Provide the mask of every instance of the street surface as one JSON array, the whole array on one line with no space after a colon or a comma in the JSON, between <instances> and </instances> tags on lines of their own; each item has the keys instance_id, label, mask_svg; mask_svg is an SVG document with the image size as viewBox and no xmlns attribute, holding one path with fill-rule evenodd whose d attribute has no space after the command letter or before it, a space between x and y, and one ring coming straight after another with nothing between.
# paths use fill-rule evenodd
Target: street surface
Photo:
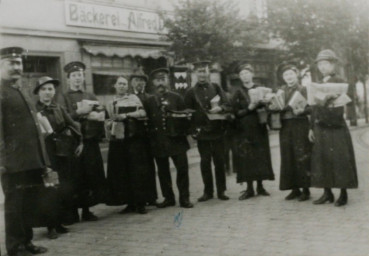
<instances>
[{"instance_id":1,"label":"street surface","mask_svg":"<svg viewBox=\"0 0 369 256\"><path fill-rule=\"evenodd\" d=\"M265 188L271 193L270 197L256 197L243 201L238 200L241 191L245 189L245 184L241 185L236 183L235 173L227 177L227 194L232 198L228 201L221 201L216 198L204 203L198 203L197 198L202 195L203 187L199 167L199 157L196 148L190 150L190 182L191 200L196 204L194 209L182 209L177 206L164 209L149 207L147 215L132 214L124 215L117 214L123 207L96 206L91 210L101 218L96 222L82 222L69 227L71 232L54 240L49 240L45 237L46 228L36 228L34 242L49 248L48 255L59 256L116 256L127 255L136 256L143 255L178 256L207 255L232 256L245 255L249 256L288 255L325 256L329 255L356 256L369 255L369 167L369 126L352 129L352 135L356 156L359 180L359 190L348 190L349 198L348 205L340 208L335 207L331 204L317 206L312 204L312 200L301 202L283 200L288 193L278 190L280 161L279 157L278 136L275 132L271 136L271 145L273 164L276 180L264 182ZM1 251L5 252L4 241L4 231L3 208L1 205L0 233ZM317 199L323 191L319 189L311 189L313 199ZM334 190L337 199L339 190ZM176 172L172 169L172 179Z\"/></svg>"}]
</instances>

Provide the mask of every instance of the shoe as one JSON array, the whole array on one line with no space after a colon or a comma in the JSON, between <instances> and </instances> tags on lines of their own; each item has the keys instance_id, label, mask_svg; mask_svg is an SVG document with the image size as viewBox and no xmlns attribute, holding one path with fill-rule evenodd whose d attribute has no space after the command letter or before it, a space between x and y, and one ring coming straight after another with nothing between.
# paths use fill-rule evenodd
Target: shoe
<instances>
[{"instance_id":1,"label":"shoe","mask_svg":"<svg viewBox=\"0 0 369 256\"><path fill-rule=\"evenodd\" d=\"M257 189L257 194L263 196L270 196L270 194L263 188L259 189Z\"/></svg>"},{"instance_id":2,"label":"shoe","mask_svg":"<svg viewBox=\"0 0 369 256\"><path fill-rule=\"evenodd\" d=\"M304 188L302 193L299 198L298 201L303 202L301 201L306 201L310 199L310 192L308 188Z\"/></svg>"},{"instance_id":3,"label":"shoe","mask_svg":"<svg viewBox=\"0 0 369 256\"><path fill-rule=\"evenodd\" d=\"M57 239L58 237L58 235L55 229L53 228L48 228L47 238L52 239Z\"/></svg>"},{"instance_id":4,"label":"shoe","mask_svg":"<svg viewBox=\"0 0 369 256\"><path fill-rule=\"evenodd\" d=\"M82 220L85 221L97 221L98 219L97 215L96 217L92 212L88 212L86 213L82 213Z\"/></svg>"},{"instance_id":5,"label":"shoe","mask_svg":"<svg viewBox=\"0 0 369 256\"><path fill-rule=\"evenodd\" d=\"M219 194L218 195L218 199L225 201L225 200L229 200L229 197L224 194L224 192Z\"/></svg>"},{"instance_id":6,"label":"shoe","mask_svg":"<svg viewBox=\"0 0 369 256\"><path fill-rule=\"evenodd\" d=\"M59 225L55 227L55 229L56 233L60 234L64 234L69 232L69 229L61 225Z\"/></svg>"},{"instance_id":7,"label":"shoe","mask_svg":"<svg viewBox=\"0 0 369 256\"><path fill-rule=\"evenodd\" d=\"M209 200L213 198L212 194L211 196L207 194L203 194L199 199L198 197L198 202L204 202Z\"/></svg>"},{"instance_id":8,"label":"shoe","mask_svg":"<svg viewBox=\"0 0 369 256\"><path fill-rule=\"evenodd\" d=\"M185 200L180 202L180 207L185 208L193 208L194 206L189 200Z\"/></svg>"},{"instance_id":9,"label":"shoe","mask_svg":"<svg viewBox=\"0 0 369 256\"><path fill-rule=\"evenodd\" d=\"M119 212L119 214L124 214L131 213L135 212L135 208L131 205L127 205L124 209Z\"/></svg>"},{"instance_id":10,"label":"shoe","mask_svg":"<svg viewBox=\"0 0 369 256\"><path fill-rule=\"evenodd\" d=\"M164 201L160 203L159 203L155 206L158 208L165 208L171 206L175 206L175 200L164 199Z\"/></svg>"},{"instance_id":11,"label":"shoe","mask_svg":"<svg viewBox=\"0 0 369 256\"><path fill-rule=\"evenodd\" d=\"M37 246L35 245L31 242L28 243L24 245L25 249L25 250L33 254L42 254L47 252L48 251L47 248L41 246Z\"/></svg>"},{"instance_id":12,"label":"shoe","mask_svg":"<svg viewBox=\"0 0 369 256\"><path fill-rule=\"evenodd\" d=\"M333 193L327 193L325 192L319 199L314 201L314 202L312 203L317 205L327 203L325 202L333 203L334 199L334 197Z\"/></svg>"},{"instance_id":13,"label":"shoe","mask_svg":"<svg viewBox=\"0 0 369 256\"><path fill-rule=\"evenodd\" d=\"M254 191L253 191L246 190L241 192L242 194L239 198L239 200L245 200L255 196L255 195Z\"/></svg>"},{"instance_id":14,"label":"shoe","mask_svg":"<svg viewBox=\"0 0 369 256\"><path fill-rule=\"evenodd\" d=\"M138 206L136 209L137 213L142 214L147 214L148 213L145 207L146 206Z\"/></svg>"},{"instance_id":15,"label":"shoe","mask_svg":"<svg viewBox=\"0 0 369 256\"><path fill-rule=\"evenodd\" d=\"M348 194L344 195L341 194L335 203L335 206L338 207L342 206L347 204L348 199L347 195Z\"/></svg>"},{"instance_id":16,"label":"shoe","mask_svg":"<svg viewBox=\"0 0 369 256\"><path fill-rule=\"evenodd\" d=\"M285 200L292 200L297 198L301 196L301 191L298 189L293 189L290 194L285 197Z\"/></svg>"}]
</instances>

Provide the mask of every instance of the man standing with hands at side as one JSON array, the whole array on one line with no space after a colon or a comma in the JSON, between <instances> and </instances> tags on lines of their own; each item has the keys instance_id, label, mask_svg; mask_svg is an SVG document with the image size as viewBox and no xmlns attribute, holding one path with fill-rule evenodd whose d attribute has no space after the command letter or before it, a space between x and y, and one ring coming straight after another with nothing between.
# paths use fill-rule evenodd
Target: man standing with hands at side
<instances>
[{"instance_id":1,"label":"man standing with hands at side","mask_svg":"<svg viewBox=\"0 0 369 256\"><path fill-rule=\"evenodd\" d=\"M52 170L47 167L50 165L40 127L32 101L26 90L21 85L20 80L22 75L23 69L22 55L24 51L21 47L8 47L0 50L1 92L1 130L0 128L1 140L1 180L5 198L5 222L6 248L9 256L29 256L33 254L39 254L44 253L48 250L43 247L32 244L33 233L31 224L26 220L26 216L30 214L26 209L31 209L29 202L34 200L32 195L44 185L54 185L50 179Z\"/></svg>"},{"instance_id":2,"label":"man standing with hands at side","mask_svg":"<svg viewBox=\"0 0 369 256\"><path fill-rule=\"evenodd\" d=\"M209 82L210 73L209 68L210 61L201 61L193 63L196 76L198 80L194 87L190 88L187 92L185 98L186 107L196 111L192 116L192 128L193 132L192 136L197 140L200 157L200 167L203 180L205 186L203 195L198 199L199 203L213 198L213 177L211 165L212 159L215 166L215 175L218 199L223 200L227 200L230 198L224 194L226 187L224 152L225 119L221 119L221 115L230 111L230 106L223 91L219 85Z\"/></svg>"},{"instance_id":3,"label":"man standing with hands at side","mask_svg":"<svg viewBox=\"0 0 369 256\"><path fill-rule=\"evenodd\" d=\"M175 198L173 193L169 162L169 158L172 159L177 171L177 184L179 192L179 202L181 207L186 208L192 208L193 206L189 199L189 191L188 160L186 151L190 148L186 136L185 124L188 120L184 111L185 107L184 101L181 96L173 92L169 91L169 70L165 68L155 69L151 74L151 78L154 86L154 95L147 100L147 112L149 120L150 141L152 152L157 164L159 179L163 196L165 198L163 202L157 204L157 208L163 208L175 205ZM183 125L175 126L179 122L184 122Z\"/></svg>"}]
</instances>

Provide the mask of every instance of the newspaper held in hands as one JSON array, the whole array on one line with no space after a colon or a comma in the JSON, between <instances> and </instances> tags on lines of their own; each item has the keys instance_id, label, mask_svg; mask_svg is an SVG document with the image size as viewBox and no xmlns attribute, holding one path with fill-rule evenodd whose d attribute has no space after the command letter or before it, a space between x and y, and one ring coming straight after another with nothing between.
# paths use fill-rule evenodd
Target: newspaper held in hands
<instances>
[{"instance_id":1,"label":"newspaper held in hands","mask_svg":"<svg viewBox=\"0 0 369 256\"><path fill-rule=\"evenodd\" d=\"M332 107L340 107L344 106L352 101L350 97L346 94L344 94L340 95L332 104Z\"/></svg>"},{"instance_id":2,"label":"newspaper held in hands","mask_svg":"<svg viewBox=\"0 0 369 256\"><path fill-rule=\"evenodd\" d=\"M222 113L207 113L207 118L208 116L209 120L224 120L226 119L226 115ZM219 97L221 96L217 95L210 100L211 108L212 109L219 107L221 98Z\"/></svg>"},{"instance_id":3,"label":"newspaper held in hands","mask_svg":"<svg viewBox=\"0 0 369 256\"><path fill-rule=\"evenodd\" d=\"M295 91L288 103L288 104L292 109L293 113L296 115L303 112L308 104L307 105L307 101L305 98L299 91Z\"/></svg>"},{"instance_id":4,"label":"newspaper held in hands","mask_svg":"<svg viewBox=\"0 0 369 256\"><path fill-rule=\"evenodd\" d=\"M279 90L275 93L273 93L270 102L269 109L274 111L283 110L285 106L285 94L283 90Z\"/></svg>"},{"instance_id":5,"label":"newspaper held in hands","mask_svg":"<svg viewBox=\"0 0 369 256\"><path fill-rule=\"evenodd\" d=\"M321 84L317 83L311 83L311 84L307 86L307 90L308 102L309 105L314 105L319 104L319 105L323 103L327 100L327 96L332 95L340 95L347 94L348 88L348 84L346 83L325 83ZM339 103L334 103L336 102L340 96L333 102L333 106Z\"/></svg>"},{"instance_id":6,"label":"newspaper held in hands","mask_svg":"<svg viewBox=\"0 0 369 256\"><path fill-rule=\"evenodd\" d=\"M87 119L89 120L103 122L105 119L105 112L103 111L99 112L95 111L92 111L88 114Z\"/></svg>"},{"instance_id":7,"label":"newspaper held in hands","mask_svg":"<svg viewBox=\"0 0 369 256\"><path fill-rule=\"evenodd\" d=\"M53 129L48 119L39 112L36 115L39 123L40 125L40 129L42 134L46 134L48 135L53 133Z\"/></svg>"},{"instance_id":8,"label":"newspaper held in hands","mask_svg":"<svg viewBox=\"0 0 369 256\"><path fill-rule=\"evenodd\" d=\"M248 92L250 97L251 103L255 103L256 104L262 101L267 102L268 102L271 100L270 93L272 93L272 89L271 88L263 87L255 87L257 88L250 89Z\"/></svg>"},{"instance_id":9,"label":"newspaper held in hands","mask_svg":"<svg viewBox=\"0 0 369 256\"><path fill-rule=\"evenodd\" d=\"M86 114L91 112L94 106L98 106L100 105L98 101L91 100L87 100L85 99L77 103L77 111L79 111L81 113L86 113Z\"/></svg>"}]
</instances>

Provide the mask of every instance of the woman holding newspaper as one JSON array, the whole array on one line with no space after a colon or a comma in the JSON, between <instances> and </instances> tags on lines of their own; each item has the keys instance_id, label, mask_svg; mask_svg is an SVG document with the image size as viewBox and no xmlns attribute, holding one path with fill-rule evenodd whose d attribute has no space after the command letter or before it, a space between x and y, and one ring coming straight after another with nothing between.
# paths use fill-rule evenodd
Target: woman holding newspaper
<instances>
[{"instance_id":1,"label":"woman holding newspaper","mask_svg":"<svg viewBox=\"0 0 369 256\"><path fill-rule=\"evenodd\" d=\"M289 200L298 199L298 201L305 201L309 199L310 195L309 186L310 188L310 179L309 175L310 171L311 144L308 139L309 125L307 103L306 96L307 98L306 88L300 85L299 80L299 71L295 63L291 62L285 62L279 65L277 73L281 76L285 83L281 88L274 96L269 107L270 110L280 112L281 123L280 136L281 165L280 174L280 190L291 190L291 193L284 199Z\"/></svg>"},{"instance_id":2,"label":"woman holding newspaper","mask_svg":"<svg viewBox=\"0 0 369 256\"><path fill-rule=\"evenodd\" d=\"M142 101L129 89L128 78L120 75L115 83L116 97L107 106L108 118L106 125L107 134L110 140L108 158L108 182L110 191L109 202L112 205L120 205L127 204L127 207L120 212L121 214L135 212L142 214L147 213L145 205L149 197L149 193L147 185L149 177L149 155L146 149L147 145L145 121L146 115Z\"/></svg>"},{"instance_id":3,"label":"woman holding newspaper","mask_svg":"<svg viewBox=\"0 0 369 256\"><path fill-rule=\"evenodd\" d=\"M322 84L318 84L312 83L308 89L308 101L312 105L311 128L309 132L309 140L314 143L312 152L311 173L311 180L312 186L317 187L324 188L324 194L313 204L323 204L327 202L331 203L335 200L331 188L337 188L342 189L338 199L335 203L335 206L343 206L348 202L347 188L358 188L358 183L356 166L353 146L350 134L343 116L344 112L344 105L350 101L346 94L348 85L334 73L338 59L335 53L331 50L323 50L317 56L316 61L319 71L323 77Z\"/></svg>"},{"instance_id":4,"label":"woman holding newspaper","mask_svg":"<svg viewBox=\"0 0 369 256\"><path fill-rule=\"evenodd\" d=\"M236 149L234 153L237 159L238 166L237 167L237 183L247 182L247 188L238 199L243 200L253 197L255 195L253 185L253 181L257 181L257 191L258 195L267 196L270 194L263 188L262 180L274 180L274 174L272 168L268 132L266 125L266 112L263 101L265 94L271 91L269 88L261 87L256 87L252 80L254 71L252 66L248 64L240 65L239 71L239 75L243 85L234 95L231 100L237 124L237 131L235 131L235 135L237 143Z\"/></svg>"},{"instance_id":5,"label":"woman holding newspaper","mask_svg":"<svg viewBox=\"0 0 369 256\"><path fill-rule=\"evenodd\" d=\"M63 108L53 102L56 89L55 87L59 85L59 81L46 76L38 79L36 86L33 92L40 97L36 104L37 114L42 132L45 136L45 143L52 167L58 174L60 182L58 192L61 205L58 205L57 222L48 225L48 238L53 239L57 238L59 233L67 233L69 230L62 226L61 223L68 222L68 218L72 218L73 214L73 205L71 201L73 194L75 183L71 165L75 164L75 157L80 155L83 149L82 138L79 126L67 113Z\"/></svg>"}]
</instances>

